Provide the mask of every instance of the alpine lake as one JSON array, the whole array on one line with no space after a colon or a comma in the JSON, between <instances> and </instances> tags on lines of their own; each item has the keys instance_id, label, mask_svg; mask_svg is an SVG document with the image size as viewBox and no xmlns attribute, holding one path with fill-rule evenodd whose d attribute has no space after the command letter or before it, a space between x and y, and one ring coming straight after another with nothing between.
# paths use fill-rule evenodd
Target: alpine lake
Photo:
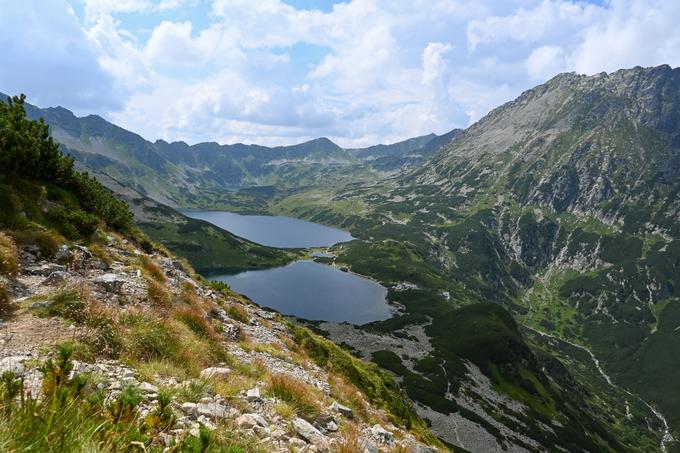
<instances>
[{"instance_id":1,"label":"alpine lake","mask_svg":"<svg viewBox=\"0 0 680 453\"><path fill-rule=\"evenodd\" d=\"M249 270L234 274L208 275L209 279L225 282L235 291L245 295L261 306L274 309L284 314L309 320L347 322L358 325L391 317L392 311L387 302L387 289L374 281L352 273L343 271L335 267L310 261L296 261L283 267L257 270ZM185 215L211 223L238 236L263 245L282 248L312 248L329 247L335 244L352 240L352 236L344 231L311 222L281 216L245 215L221 211L184 211Z\"/></svg>"}]
</instances>

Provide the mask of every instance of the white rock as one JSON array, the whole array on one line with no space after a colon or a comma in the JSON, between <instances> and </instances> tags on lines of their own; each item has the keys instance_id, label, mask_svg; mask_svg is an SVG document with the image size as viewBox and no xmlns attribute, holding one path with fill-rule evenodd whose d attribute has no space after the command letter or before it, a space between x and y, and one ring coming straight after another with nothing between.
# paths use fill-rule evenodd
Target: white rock
<instances>
[{"instance_id":1,"label":"white rock","mask_svg":"<svg viewBox=\"0 0 680 453\"><path fill-rule=\"evenodd\" d=\"M139 385L138 389L146 393L158 393L158 387L147 382L143 382Z\"/></svg>"},{"instance_id":2,"label":"white rock","mask_svg":"<svg viewBox=\"0 0 680 453\"><path fill-rule=\"evenodd\" d=\"M200 378L205 379L209 379L214 378L223 379L227 377L231 372L230 368L222 367L210 367L202 370L200 374Z\"/></svg>"},{"instance_id":3,"label":"white rock","mask_svg":"<svg viewBox=\"0 0 680 453\"><path fill-rule=\"evenodd\" d=\"M197 420L201 425L212 431L212 430L216 429L216 427L206 416L202 415L200 415Z\"/></svg>"},{"instance_id":4,"label":"white rock","mask_svg":"<svg viewBox=\"0 0 680 453\"><path fill-rule=\"evenodd\" d=\"M197 414L197 403L185 402L180 405L180 406L183 412L192 416L196 416Z\"/></svg>"},{"instance_id":5,"label":"white rock","mask_svg":"<svg viewBox=\"0 0 680 453\"><path fill-rule=\"evenodd\" d=\"M236 419L236 423L239 428L246 429L253 429L258 426L265 428L269 426L268 422L260 415L253 413L248 414L244 414L240 416Z\"/></svg>"},{"instance_id":6,"label":"white rock","mask_svg":"<svg viewBox=\"0 0 680 453\"><path fill-rule=\"evenodd\" d=\"M345 416L352 416L353 412L352 409L339 403L335 401L330 405L329 409L334 412L339 413Z\"/></svg>"},{"instance_id":7,"label":"white rock","mask_svg":"<svg viewBox=\"0 0 680 453\"><path fill-rule=\"evenodd\" d=\"M101 287L107 291L116 293L120 291L123 285L126 281L126 276L121 274L107 273L101 275L97 277L92 280L95 284Z\"/></svg>"},{"instance_id":8,"label":"white rock","mask_svg":"<svg viewBox=\"0 0 680 453\"><path fill-rule=\"evenodd\" d=\"M257 401L261 399L260 391L258 387L254 387L256 388L249 389L246 394L247 400L253 402L253 401Z\"/></svg>"},{"instance_id":9,"label":"white rock","mask_svg":"<svg viewBox=\"0 0 680 453\"><path fill-rule=\"evenodd\" d=\"M298 434L310 443L323 450L329 450L329 443L327 437L325 436L311 424L305 420L300 418L295 418L293 421L293 426Z\"/></svg>"},{"instance_id":10,"label":"white rock","mask_svg":"<svg viewBox=\"0 0 680 453\"><path fill-rule=\"evenodd\" d=\"M212 402L214 403L198 403L196 408L197 414L212 418L224 418L228 416L229 412L227 407L221 404Z\"/></svg>"},{"instance_id":11,"label":"white rock","mask_svg":"<svg viewBox=\"0 0 680 453\"><path fill-rule=\"evenodd\" d=\"M0 360L0 375L5 372L9 371L14 372L17 377L22 376L25 372L25 367L23 364L24 357L20 356L13 356L9 357L6 357Z\"/></svg>"},{"instance_id":12,"label":"white rock","mask_svg":"<svg viewBox=\"0 0 680 453\"><path fill-rule=\"evenodd\" d=\"M370 428L370 433L372 437L385 444L391 444L394 440L394 435L390 432L385 429L381 425L377 424Z\"/></svg>"}]
</instances>

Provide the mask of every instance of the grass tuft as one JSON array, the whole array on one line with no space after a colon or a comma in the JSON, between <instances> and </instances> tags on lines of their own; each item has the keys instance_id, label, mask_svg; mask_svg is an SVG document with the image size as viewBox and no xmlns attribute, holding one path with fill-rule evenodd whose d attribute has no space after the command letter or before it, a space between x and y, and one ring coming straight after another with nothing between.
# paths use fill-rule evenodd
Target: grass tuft
<instances>
[{"instance_id":1,"label":"grass tuft","mask_svg":"<svg viewBox=\"0 0 680 453\"><path fill-rule=\"evenodd\" d=\"M236 320L246 324L250 322L250 316L247 311L242 305L237 303L233 303L227 308L227 312L230 317Z\"/></svg>"},{"instance_id":2,"label":"grass tuft","mask_svg":"<svg viewBox=\"0 0 680 453\"><path fill-rule=\"evenodd\" d=\"M287 374L275 374L270 376L266 391L270 394L293 406L302 417L312 421L318 416L322 409L319 400L321 397L315 389L309 385Z\"/></svg>"},{"instance_id":3,"label":"grass tuft","mask_svg":"<svg viewBox=\"0 0 680 453\"><path fill-rule=\"evenodd\" d=\"M147 296L150 303L158 307L165 308L169 308L172 304L172 297L170 293L163 284L154 280L148 282Z\"/></svg>"},{"instance_id":4,"label":"grass tuft","mask_svg":"<svg viewBox=\"0 0 680 453\"><path fill-rule=\"evenodd\" d=\"M19 269L19 263L17 247L13 239L8 235L0 231L0 274L8 275L15 274Z\"/></svg>"},{"instance_id":5,"label":"grass tuft","mask_svg":"<svg viewBox=\"0 0 680 453\"><path fill-rule=\"evenodd\" d=\"M148 255L139 255L140 263L142 267L152 278L158 282L163 283L167 280L166 276L162 268L157 265Z\"/></svg>"}]
</instances>

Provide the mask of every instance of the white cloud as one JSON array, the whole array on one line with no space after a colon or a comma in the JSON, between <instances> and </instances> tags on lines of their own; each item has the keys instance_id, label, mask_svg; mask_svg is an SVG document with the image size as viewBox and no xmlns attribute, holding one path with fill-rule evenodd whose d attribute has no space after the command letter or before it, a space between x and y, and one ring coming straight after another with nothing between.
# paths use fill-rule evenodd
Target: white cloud
<instances>
[{"instance_id":1,"label":"white cloud","mask_svg":"<svg viewBox=\"0 0 680 453\"><path fill-rule=\"evenodd\" d=\"M434 43L430 42L423 51L422 56L423 74L422 79L425 84L431 83L438 79L448 70L448 66L444 58L445 54L452 50L452 44Z\"/></svg>"},{"instance_id":2,"label":"white cloud","mask_svg":"<svg viewBox=\"0 0 680 453\"><path fill-rule=\"evenodd\" d=\"M680 64L680 31L673 20L680 16L680 3L657 0L613 0L597 5L578 0L355 0L338 3L329 11L297 8L280 0L68 0L85 4L82 24L62 0L54 2L1 0L0 38L10 70L0 71L0 91L15 91L20 87L44 105L59 103L99 113L149 138L182 139L191 142L211 140L283 144L324 135L349 146L393 141L433 131L440 133L469 124L503 102L562 71L596 72L637 65Z\"/></svg>"},{"instance_id":3,"label":"white cloud","mask_svg":"<svg viewBox=\"0 0 680 453\"><path fill-rule=\"evenodd\" d=\"M680 3L673 1L630 1L614 0L611 5L611 12L605 20L588 29L583 40L574 52L571 58L574 71L591 74L603 71L613 71L624 67L641 66L650 66L665 63L675 66L680 65L680 28L677 23L680 16Z\"/></svg>"},{"instance_id":4,"label":"white cloud","mask_svg":"<svg viewBox=\"0 0 680 453\"><path fill-rule=\"evenodd\" d=\"M566 66L564 51L561 47L557 46L546 45L533 50L526 61L528 75L532 81L544 81L559 73L564 71Z\"/></svg>"},{"instance_id":5,"label":"white cloud","mask_svg":"<svg viewBox=\"0 0 680 453\"><path fill-rule=\"evenodd\" d=\"M75 109L119 108L121 101L115 91L115 78L102 67L98 60L98 50L80 26L72 9L64 1L37 2L17 2L0 0L0 47L2 51L3 68L0 72L0 90L11 95L26 93L30 101L48 105L65 105Z\"/></svg>"}]
</instances>

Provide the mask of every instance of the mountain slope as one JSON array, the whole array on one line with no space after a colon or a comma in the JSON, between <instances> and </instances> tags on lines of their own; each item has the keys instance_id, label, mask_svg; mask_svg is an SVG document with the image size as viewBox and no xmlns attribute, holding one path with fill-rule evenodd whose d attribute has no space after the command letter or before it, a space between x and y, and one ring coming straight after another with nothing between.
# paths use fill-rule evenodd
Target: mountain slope
<instances>
[{"instance_id":1,"label":"mountain slope","mask_svg":"<svg viewBox=\"0 0 680 453\"><path fill-rule=\"evenodd\" d=\"M392 377L374 365L360 361L336 345L270 311L259 308L221 284L206 281L135 229L127 206L95 180L73 169L73 160L60 154L44 123L26 121L21 100L0 104L0 303L1 339L0 362L0 451L99 452L126 451L181 452L347 451L403 451L433 453L450 451L432 435Z\"/></svg>"},{"instance_id":2,"label":"mountain slope","mask_svg":"<svg viewBox=\"0 0 680 453\"><path fill-rule=\"evenodd\" d=\"M680 381L677 335L671 335L680 302L680 252L678 245L680 229L680 69L662 66L655 68L637 68L592 76L562 74L500 107L454 138L438 155L417 170L398 179L333 194L334 203L319 204L297 193L296 204L281 202L281 211L313 220L342 225L361 240L339 248L336 262L392 286L390 296L405 306L404 314L374 327L383 333L413 336L422 328L432 344L456 344L457 332L432 327L454 306L490 301L508 309L549 379L611 432L626 449L641 451L678 448L671 440L680 436L680 393L674 383ZM491 367L479 367L497 391L521 400L521 393L504 383L523 373L516 362L497 375ZM465 411L451 412L424 396L414 398L443 415L429 414L441 426L436 431L443 436ZM434 370L428 373L452 385L478 376L470 370L455 377ZM466 392L449 392L442 384L434 392L460 406ZM396 366L412 393L423 387L402 368ZM441 361L448 350L436 347L429 358ZM362 210L347 216L341 205L363 206ZM506 437L487 425L485 430L498 440ZM428 378L427 367L406 368ZM537 441L536 430L518 430ZM346 334L334 327L330 333L337 339Z\"/></svg>"}]
</instances>

